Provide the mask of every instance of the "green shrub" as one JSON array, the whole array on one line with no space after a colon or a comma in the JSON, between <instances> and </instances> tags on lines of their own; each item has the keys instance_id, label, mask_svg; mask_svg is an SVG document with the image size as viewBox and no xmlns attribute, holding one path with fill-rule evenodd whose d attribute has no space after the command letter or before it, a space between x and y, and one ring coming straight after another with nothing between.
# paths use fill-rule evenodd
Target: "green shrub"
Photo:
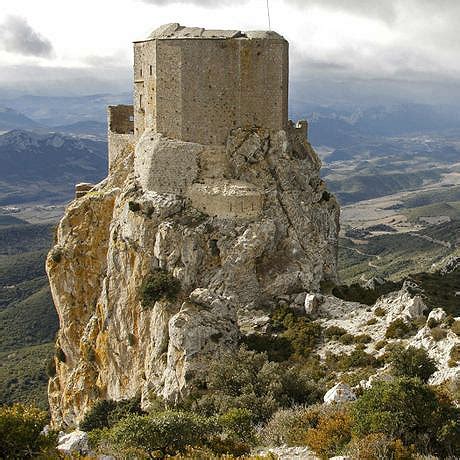
<instances>
[{"instance_id":1,"label":"green shrub","mask_svg":"<svg viewBox=\"0 0 460 460\"><path fill-rule=\"evenodd\" d=\"M385 340L379 340L381 341L377 341L374 345L374 347L377 351L380 350L386 346L388 342Z\"/></svg>"},{"instance_id":2,"label":"green shrub","mask_svg":"<svg viewBox=\"0 0 460 460\"><path fill-rule=\"evenodd\" d=\"M418 377L423 382L427 382L433 373L436 372L437 368L434 361L429 357L427 351L422 348L409 347L406 349L399 347L390 352L390 360L392 367L392 371L395 376L402 377Z\"/></svg>"},{"instance_id":3,"label":"green shrub","mask_svg":"<svg viewBox=\"0 0 460 460\"><path fill-rule=\"evenodd\" d=\"M144 450L151 456L163 456L184 452L189 445L199 447L206 444L209 437L218 431L215 423L204 417L191 413L183 412L168 411L147 416L133 415L122 420L111 429L111 438L115 445L121 448L135 448Z\"/></svg>"},{"instance_id":4,"label":"green shrub","mask_svg":"<svg viewBox=\"0 0 460 460\"><path fill-rule=\"evenodd\" d=\"M218 423L222 429L224 435L231 438L244 443L252 444L255 439L255 431L253 423L253 414L248 409L240 408L233 408L218 418Z\"/></svg>"},{"instance_id":5,"label":"green shrub","mask_svg":"<svg viewBox=\"0 0 460 460\"><path fill-rule=\"evenodd\" d=\"M452 362L457 363L460 361L460 346L459 344L455 344L451 349L449 358ZM450 366L453 367L455 366Z\"/></svg>"},{"instance_id":6,"label":"green shrub","mask_svg":"<svg viewBox=\"0 0 460 460\"><path fill-rule=\"evenodd\" d=\"M432 454L443 455L460 455L460 410L456 408L448 401L442 400L431 387L424 384L418 379L412 379L404 377L388 382L378 381L359 398L353 405L352 411L354 435L359 438L375 433L381 433L393 439L400 439L405 446L413 444L420 450L425 451L428 445Z\"/></svg>"},{"instance_id":7,"label":"green shrub","mask_svg":"<svg viewBox=\"0 0 460 460\"><path fill-rule=\"evenodd\" d=\"M403 338L414 332L413 325L406 323L402 318L398 318L391 322L386 331L385 337L388 339L392 339Z\"/></svg>"},{"instance_id":8,"label":"green shrub","mask_svg":"<svg viewBox=\"0 0 460 460\"><path fill-rule=\"evenodd\" d=\"M456 320L452 323L451 327L451 330L456 334L460 336L460 320Z\"/></svg>"},{"instance_id":9,"label":"green shrub","mask_svg":"<svg viewBox=\"0 0 460 460\"><path fill-rule=\"evenodd\" d=\"M354 339L354 343L359 344L367 344L371 342L372 342L372 337L367 334L360 334L362 335L355 336Z\"/></svg>"},{"instance_id":10,"label":"green shrub","mask_svg":"<svg viewBox=\"0 0 460 460\"><path fill-rule=\"evenodd\" d=\"M263 352L267 353L268 359L271 361L281 362L289 359L294 351L292 346L290 340L285 337L281 337L267 334L250 334L252 335L246 336L242 339L242 343L247 346L248 349L258 352Z\"/></svg>"},{"instance_id":11,"label":"green shrub","mask_svg":"<svg viewBox=\"0 0 460 460\"><path fill-rule=\"evenodd\" d=\"M350 345L354 343L354 336L352 335L353 334L347 333L343 335L339 338L339 340L340 342L345 345Z\"/></svg>"},{"instance_id":12,"label":"green shrub","mask_svg":"<svg viewBox=\"0 0 460 460\"><path fill-rule=\"evenodd\" d=\"M372 318L370 319L365 323L367 327L368 326L369 326L377 324L378 320L376 318Z\"/></svg>"},{"instance_id":13,"label":"green shrub","mask_svg":"<svg viewBox=\"0 0 460 460\"><path fill-rule=\"evenodd\" d=\"M171 300L175 300L180 291L181 288L179 280L178 280L165 270L161 269L156 269L149 275L143 284L141 290L141 296L142 306L145 308L152 308L156 301L163 299Z\"/></svg>"},{"instance_id":14,"label":"green shrub","mask_svg":"<svg viewBox=\"0 0 460 460\"><path fill-rule=\"evenodd\" d=\"M330 353L326 355L326 363L330 369L336 370L345 371L355 368L373 367L377 367L380 365L380 361L360 348L356 348L349 354L344 353L340 354L330 354Z\"/></svg>"},{"instance_id":15,"label":"green shrub","mask_svg":"<svg viewBox=\"0 0 460 460\"><path fill-rule=\"evenodd\" d=\"M382 317L386 315L386 310L381 307L376 307L374 310L374 312L375 316L380 317Z\"/></svg>"},{"instance_id":16,"label":"green shrub","mask_svg":"<svg viewBox=\"0 0 460 460\"><path fill-rule=\"evenodd\" d=\"M140 406L140 398L134 398L132 399L119 401L107 400L99 400L94 405L85 415L79 426L81 430L86 431L111 427L116 423L131 414L142 414L143 412Z\"/></svg>"},{"instance_id":17,"label":"green shrub","mask_svg":"<svg viewBox=\"0 0 460 460\"><path fill-rule=\"evenodd\" d=\"M49 446L51 439L40 434L48 420L48 414L41 410L33 407L20 404L16 404L12 406L4 406L0 407L0 458L8 459L29 458L36 458L44 448Z\"/></svg>"},{"instance_id":18,"label":"green shrub","mask_svg":"<svg viewBox=\"0 0 460 460\"><path fill-rule=\"evenodd\" d=\"M338 326L331 325L333 326L330 326L324 330L324 336L326 339L330 339L337 340L342 336L348 332L343 328Z\"/></svg>"},{"instance_id":19,"label":"green shrub","mask_svg":"<svg viewBox=\"0 0 460 460\"><path fill-rule=\"evenodd\" d=\"M434 340L437 341L443 340L447 335L447 331L444 329L440 327L435 327L431 329L431 334Z\"/></svg>"},{"instance_id":20,"label":"green shrub","mask_svg":"<svg viewBox=\"0 0 460 460\"><path fill-rule=\"evenodd\" d=\"M235 352L226 352L209 364L208 370L201 385L209 391L205 393L192 396L192 408L206 415L223 414L234 408L247 409L251 411L255 422L266 420L280 407L284 407L296 404L313 403L321 399L324 393L322 389L313 380L311 376L300 367L268 361L266 353L256 353L243 347Z\"/></svg>"}]
</instances>

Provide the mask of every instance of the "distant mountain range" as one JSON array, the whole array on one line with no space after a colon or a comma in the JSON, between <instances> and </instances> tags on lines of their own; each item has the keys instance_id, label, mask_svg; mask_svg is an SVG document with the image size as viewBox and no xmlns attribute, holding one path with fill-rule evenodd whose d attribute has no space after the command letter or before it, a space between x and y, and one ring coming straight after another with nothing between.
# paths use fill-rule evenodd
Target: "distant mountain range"
<instances>
[{"instance_id":1,"label":"distant mountain range","mask_svg":"<svg viewBox=\"0 0 460 460\"><path fill-rule=\"evenodd\" d=\"M5 107L0 107L0 131L7 131L15 129L40 129L44 127L41 124L29 118L23 114L13 109Z\"/></svg>"},{"instance_id":2,"label":"distant mountain range","mask_svg":"<svg viewBox=\"0 0 460 460\"><path fill-rule=\"evenodd\" d=\"M448 106L434 106L419 104L405 104L387 107L381 106L363 109L359 108L352 110L338 110L334 108L316 106L312 107L306 106L299 118L306 118L309 122L309 138L313 145L323 145L331 147L339 147L348 145L371 138L405 135L412 133L420 134L437 133L447 133L452 130L460 131L460 108Z\"/></svg>"},{"instance_id":3,"label":"distant mountain range","mask_svg":"<svg viewBox=\"0 0 460 460\"><path fill-rule=\"evenodd\" d=\"M107 146L106 142L64 135L59 133L42 133L20 130L14 130L0 136L0 205L5 205L13 203L45 201L55 200L61 202L73 196L74 184L82 181L97 182L106 176L107 168Z\"/></svg>"}]
</instances>

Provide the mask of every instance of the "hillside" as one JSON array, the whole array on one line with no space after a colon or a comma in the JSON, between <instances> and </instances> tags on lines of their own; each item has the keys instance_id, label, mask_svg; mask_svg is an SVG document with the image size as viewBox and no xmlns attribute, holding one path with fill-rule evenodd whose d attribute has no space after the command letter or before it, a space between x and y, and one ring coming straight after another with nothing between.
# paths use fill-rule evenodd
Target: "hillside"
<instances>
[{"instance_id":1,"label":"hillside","mask_svg":"<svg viewBox=\"0 0 460 460\"><path fill-rule=\"evenodd\" d=\"M107 142L72 137L56 133L41 134L22 130L14 130L0 136L0 205L5 205L29 202L62 202L69 199L73 194L75 183L83 181L97 182L103 178L107 169Z\"/></svg>"},{"instance_id":2,"label":"hillside","mask_svg":"<svg viewBox=\"0 0 460 460\"><path fill-rule=\"evenodd\" d=\"M52 240L53 225L31 225L26 223L18 224L14 221L15 225L0 225L0 397L0 404L22 401L32 402L43 408L47 407L46 387L47 383L46 366L53 352L55 335L58 327L58 320L52 301L46 276L44 270L44 260Z\"/></svg>"}]
</instances>

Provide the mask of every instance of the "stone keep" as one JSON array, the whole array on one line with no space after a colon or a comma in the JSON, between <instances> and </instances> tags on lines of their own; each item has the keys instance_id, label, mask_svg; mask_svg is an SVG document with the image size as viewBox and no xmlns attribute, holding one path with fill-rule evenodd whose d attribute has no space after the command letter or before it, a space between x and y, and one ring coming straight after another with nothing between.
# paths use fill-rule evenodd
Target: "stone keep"
<instances>
[{"instance_id":1,"label":"stone keep","mask_svg":"<svg viewBox=\"0 0 460 460\"><path fill-rule=\"evenodd\" d=\"M145 41L134 42L134 130L137 137L141 136L145 129L151 129L173 139L202 144L224 144L232 128L256 126L274 130L286 129L288 115L288 42L275 32L252 32L205 30L201 28L186 28L174 23L157 29Z\"/></svg>"}]
</instances>

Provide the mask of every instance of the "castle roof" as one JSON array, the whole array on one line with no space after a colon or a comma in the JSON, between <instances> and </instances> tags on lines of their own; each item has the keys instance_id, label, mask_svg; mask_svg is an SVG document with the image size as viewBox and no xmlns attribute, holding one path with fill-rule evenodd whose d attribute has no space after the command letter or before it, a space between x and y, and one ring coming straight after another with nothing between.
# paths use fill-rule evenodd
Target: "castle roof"
<instances>
[{"instance_id":1,"label":"castle roof","mask_svg":"<svg viewBox=\"0 0 460 460\"><path fill-rule=\"evenodd\" d=\"M182 26L178 23L169 23L161 26L152 32L145 41L163 39L232 39L236 38L245 39L260 39L285 40L282 36L275 32L271 31L248 31L244 32L237 30L215 30L196 27L186 27Z\"/></svg>"}]
</instances>

